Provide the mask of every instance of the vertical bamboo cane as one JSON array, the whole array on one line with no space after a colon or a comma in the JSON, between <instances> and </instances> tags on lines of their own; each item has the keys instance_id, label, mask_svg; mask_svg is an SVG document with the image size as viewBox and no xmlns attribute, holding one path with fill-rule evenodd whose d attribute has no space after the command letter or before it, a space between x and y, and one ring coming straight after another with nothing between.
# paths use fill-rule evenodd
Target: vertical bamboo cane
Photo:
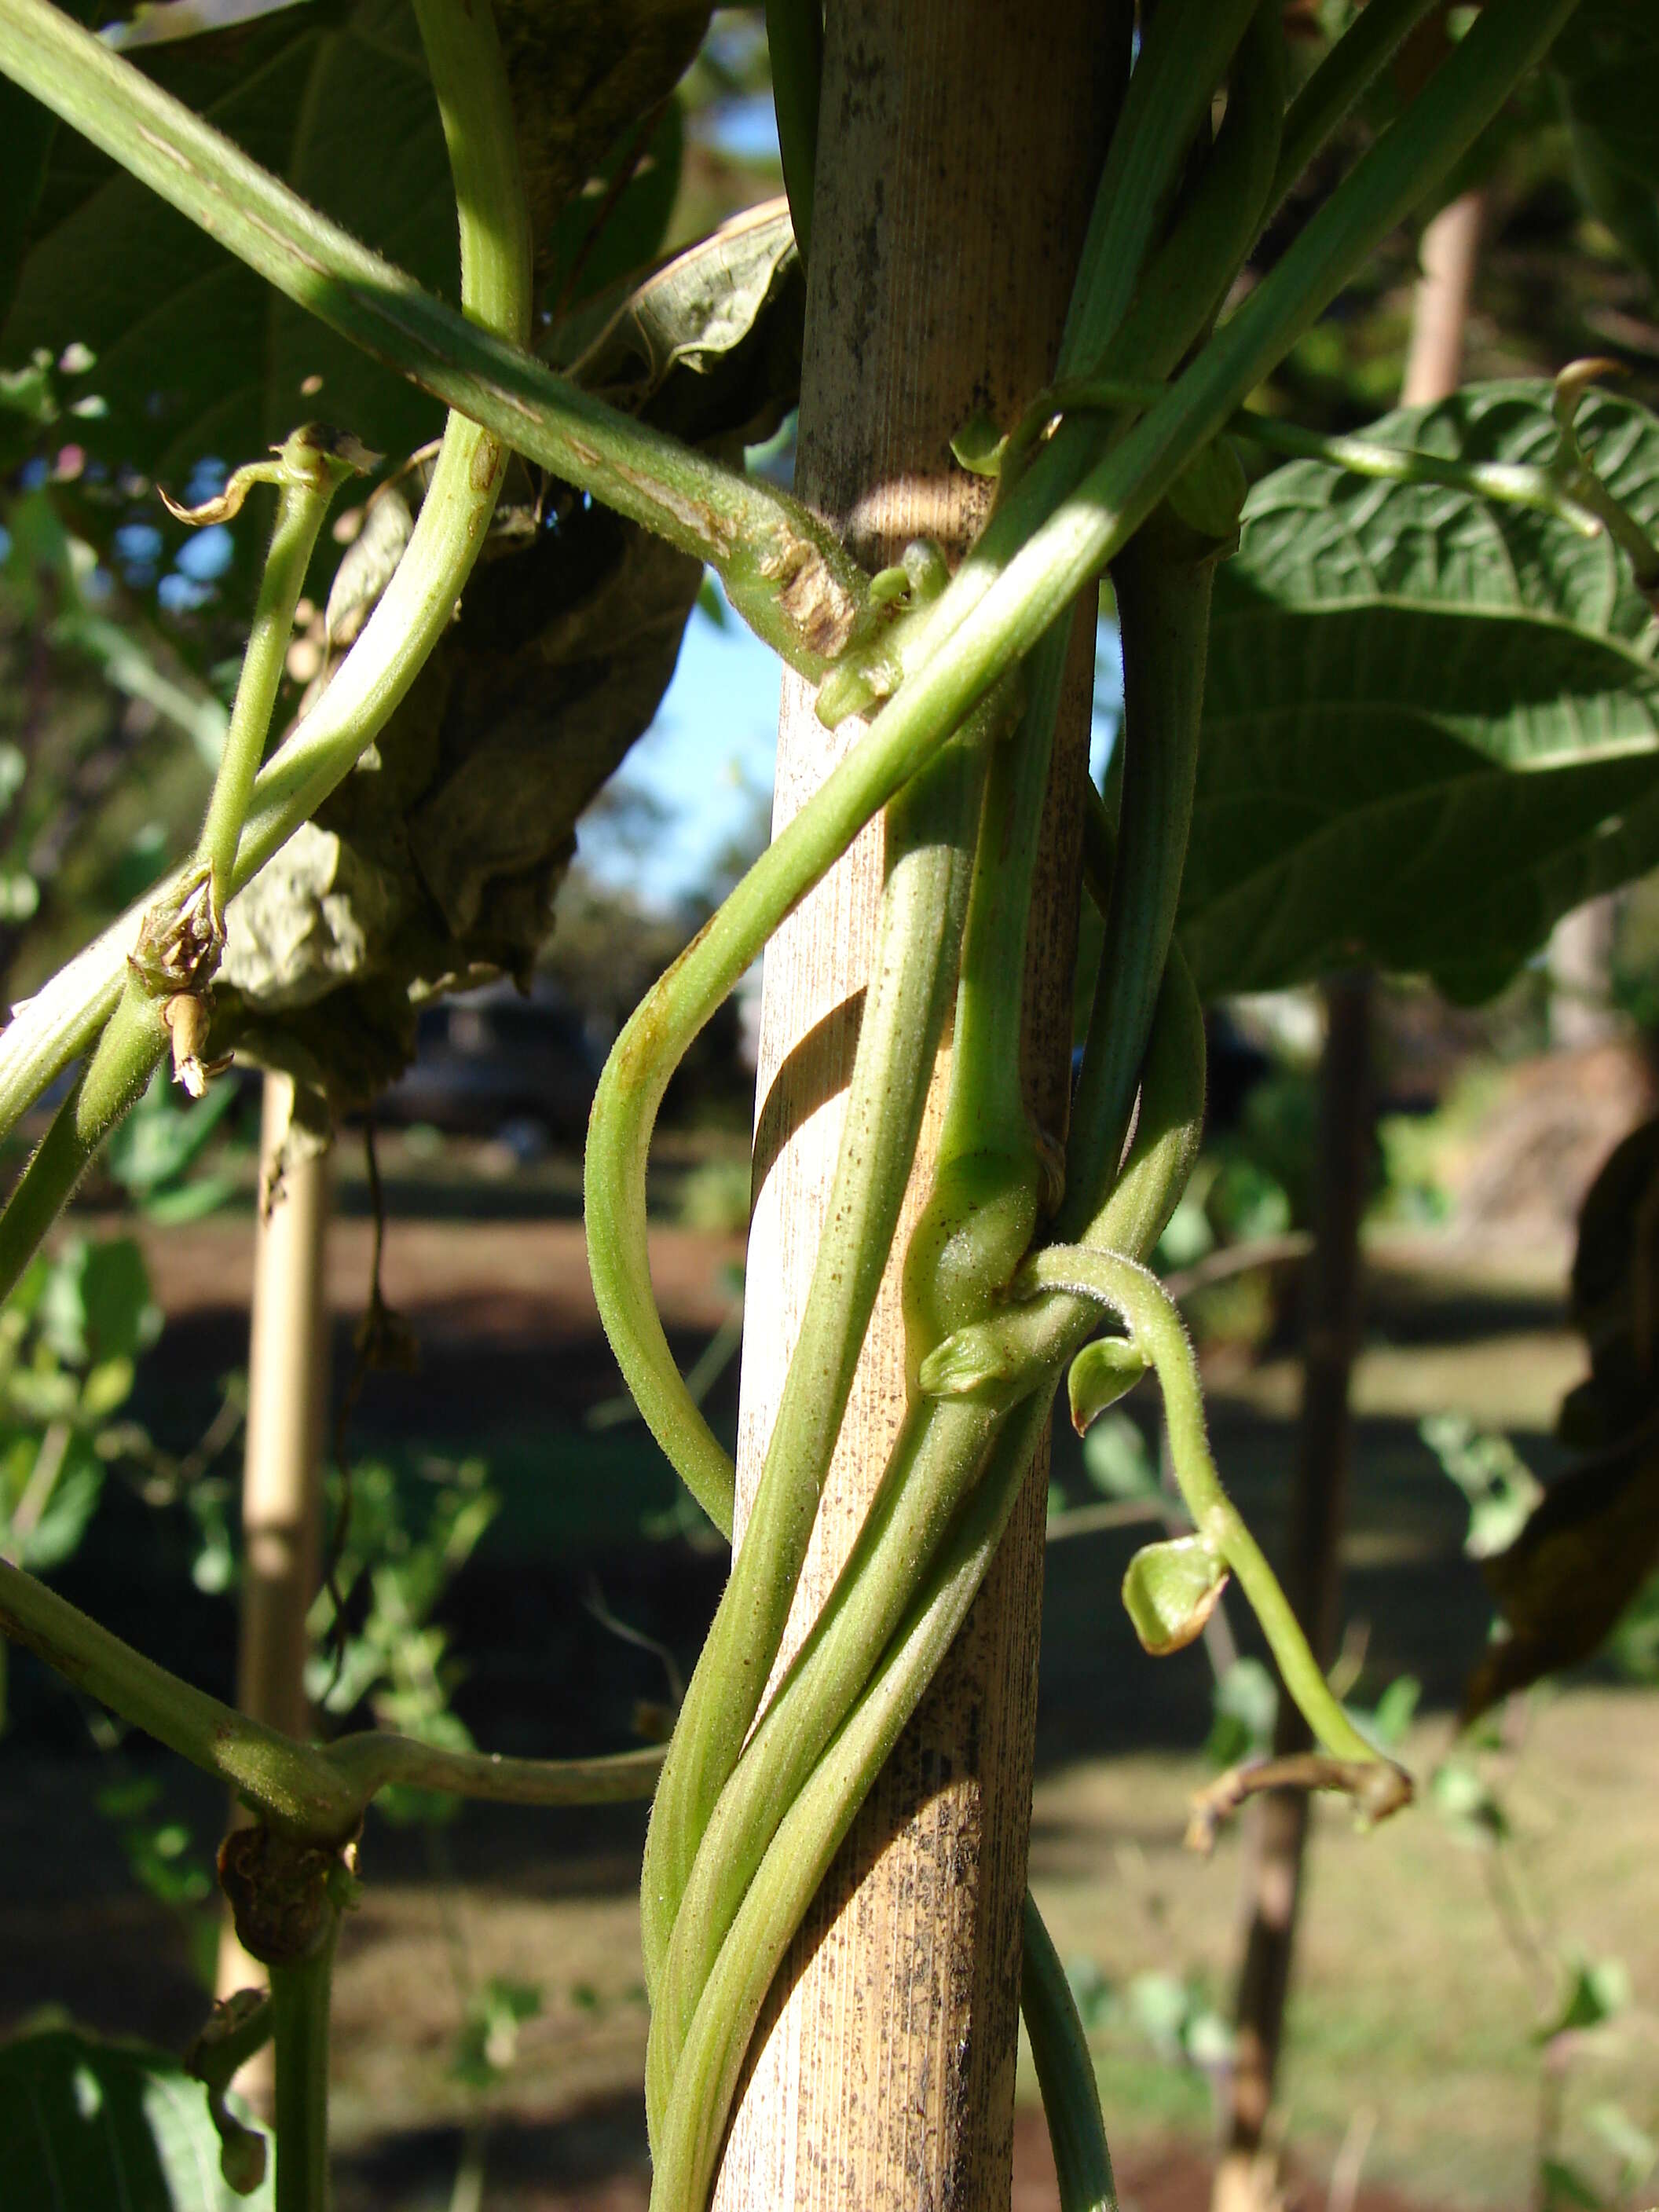
<instances>
[{"instance_id":1,"label":"vertical bamboo cane","mask_svg":"<svg viewBox=\"0 0 1659 2212\"><path fill-rule=\"evenodd\" d=\"M242 1711L295 1736L308 1735L311 1717L304 1686L307 1615L316 1589L319 1569L320 1502L319 1467L327 1384L328 1324L324 1267L329 1193L326 1156L285 1157L294 1090L289 1078L270 1073L264 1079L250 1340L249 1391L242 1499L244 1546L237 1699ZM221 1936L216 1982L219 1995L264 1984L266 1970L244 1951L227 1916ZM238 2085L258 2096L269 2078L249 2069Z\"/></svg>"},{"instance_id":2,"label":"vertical bamboo cane","mask_svg":"<svg viewBox=\"0 0 1659 2212\"><path fill-rule=\"evenodd\" d=\"M983 515L986 489L951 463L950 435L981 408L1007 422L1048 378L1103 143L1110 51L1091 0L1037 8L1028 0L830 0L815 204L797 489L875 566L924 533L958 556ZM772 1996L714 2196L721 2212L986 2208L1008 2199L1023 1888L1029 1823L1044 1484L1040 1468L963 1638L854 1828ZM738 1528L759 1468L801 1309L833 1166L883 869L878 823L773 942L765 965L738 1463ZM1033 1100L1049 1129L1064 1124L1080 815L1073 800L1089 728L1093 594L1079 613L1033 937L1026 1062ZM784 1650L787 1660L828 1591L884 1465L904 1402L896 1270L890 1267L869 1334ZM789 819L859 732L825 735L806 688L786 678L775 820ZM939 1097L938 1082L898 1243L926 1192Z\"/></svg>"}]
</instances>

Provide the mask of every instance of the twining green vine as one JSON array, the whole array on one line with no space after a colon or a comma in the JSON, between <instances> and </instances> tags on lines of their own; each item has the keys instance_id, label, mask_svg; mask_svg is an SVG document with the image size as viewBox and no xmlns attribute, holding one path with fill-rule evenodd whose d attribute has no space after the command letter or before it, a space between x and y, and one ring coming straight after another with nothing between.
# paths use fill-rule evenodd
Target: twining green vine
<instances>
[{"instance_id":1,"label":"twining green vine","mask_svg":"<svg viewBox=\"0 0 1659 2212\"><path fill-rule=\"evenodd\" d=\"M528 355L528 248L504 70L486 7L417 0L454 170L464 245L460 315L361 247L44 0L0 0L0 66L281 289L455 408L415 538L377 611L317 708L255 776L315 520L284 504L226 760L194 862L150 900L143 944L114 932L15 1021L0 1050L0 1130L74 1055L96 1047L84 1079L0 1222L0 1280L32 1249L107 1121L165 1048L160 993L192 1080L224 904L347 771L431 652L481 544L508 445L715 566L744 617L821 688L823 721L871 712L871 726L643 1004L618 1041L597 1095L585 1186L595 1291L624 1376L674 1466L719 1526L732 1528L732 1465L675 1370L650 1291L644 1171L656 1110L684 1049L782 919L884 807L891 860L836 1184L839 1224L825 1239L756 1506L665 1767L647 1847L641 1918L653 2012L647 2078L655 2212L702 2212L756 2020L811 1896L965 1616L1017 1502L1063 1374L1083 1415L1154 1369L1194 1534L1140 1556L1126 1595L1146 1641L1168 1649L1193 1630L1231 1571L1255 1606L1292 1693L1365 1810L1389 1811L1409 1787L1342 1714L1213 1468L1190 1346L1146 1263L1188 1177L1203 1115L1202 1017L1172 934L1191 800L1212 568L1236 527L1242 479L1221 440L1257 386L1386 235L1442 179L1562 26L1573 0L1496 0L1229 320L1209 328L1267 212L1422 10L1420 0L1374 0L1286 113L1279 9L1255 0L1165 0L1149 21L1103 183L1054 388L1005 447L993 517L954 579L926 548L872 580L804 508L576 392ZM325 1749L289 1742L178 1682L15 1570L0 1563L0 1626L243 1795L260 1824L226 1853L226 1886L274 1919L281 2212L322 2212L329 1963L363 1806L392 1778L544 1803L636 1791L657 1771L656 1753L547 1767L358 1735ZM1032 1125L1019 1066L1026 933L1069 609L1111 567L1126 643L1126 763L1103 969L1069 1133ZM889 1465L836 1588L769 1699L763 1699L914 1156L927 1075L953 990L957 1038L936 1187L906 1262L911 1398ZM1109 2202L1111 2179L1088 2055L1032 1909L1026 1994L1070 2211ZM807 228L817 9L776 6L791 191ZM1554 495L1617 532L1583 475ZM1085 1352L1104 1306L1128 1332ZM1229 105L1213 142L1207 116L1224 79Z\"/></svg>"},{"instance_id":2,"label":"twining green vine","mask_svg":"<svg viewBox=\"0 0 1659 2212\"><path fill-rule=\"evenodd\" d=\"M798 248L804 264L809 260L824 40L823 14L821 0L766 0L766 28L782 173Z\"/></svg>"},{"instance_id":3,"label":"twining green vine","mask_svg":"<svg viewBox=\"0 0 1659 2212\"><path fill-rule=\"evenodd\" d=\"M402 270L366 249L110 48L43 0L4 0L0 8L0 69L304 308L492 433L494 437L720 571L731 602L777 650L817 674L842 644L862 595L857 567L823 525L763 480L743 476L586 395L523 350L527 331L473 318L464 293L462 313L426 292ZM510 106L489 139L471 150L517 163ZM432 80L443 96L447 76L434 67Z\"/></svg>"},{"instance_id":4,"label":"twining green vine","mask_svg":"<svg viewBox=\"0 0 1659 2212\"><path fill-rule=\"evenodd\" d=\"M921 1401L913 1410L843 1576L742 1753L701 1837L663 1834L690 1811L684 1800L659 1805L641 1909L653 2008L647 2096L655 2164L653 2203L665 2211L702 2202L752 2021L793 1928L908 1708L895 1687L919 1647L914 1594L935 1560L961 1571L948 1532L997 1525L1018 1489L1055 1376L1091 1328L1074 1284L1066 1311L1032 1307L1046 1333L1027 1332L1020 1359L987 1405ZM1126 630L1146 637L1149 677L1142 702L1130 697L1127 744L1144 797L1125 799L1126 841L1113 901L1121 916L1117 951L1105 963L1109 1028L1097 1016L1067 1176L1066 1210L1089 1218L1109 1191L1174 915L1201 682L1207 565L1215 550L1178 511L1167 526L1177 544L1135 549L1121 579ZM667 1079L655 1051L696 968L714 968L704 942L619 1054L595 1111L589 1227L624 1329L612 1335L623 1366L646 1373L672 1458L685 1410L648 1334L629 1332L647 1292L642 1249L613 1243L613 1127L627 1123L630 1194L641 1183L648 1122L635 1103ZM961 578L929 609L908 615L860 669L858 684L829 686L828 720L889 698L862 750L888 742L926 684L955 601L969 596L969 637L1031 550L1030 536L1002 567L982 550L983 573L963 594ZM1084 486L1097 492L1094 554L1110 551L1127 507L1140 521L1146 483L1168 490L1157 461L1133 489L1128 455L1157 453L1167 398L1109 451ZM931 1258L957 1248L961 1261L946 1306L966 1293L994 1299L999 1276L975 1238L976 1207L952 1194ZM998 1100L962 1106L959 1134L989 1102L1009 1170L1003 1188L1029 1188L1032 1133L1009 1115L1006 1080ZM1310 262L1370 248L1365 217L1338 197L1327 211L1328 236L1306 249ZM1465 70L1440 92L1440 121L1460 130L1493 89ZM1401 195L1424 149L1383 141L1369 180ZM1086 526L1064 501L1051 522L1059 576ZM988 548L1042 471L1042 453L994 515L981 548ZM1174 390L1196 412L1212 348ZM1327 1729L1346 1742L1321 1684L1314 1701ZM1248 307L1215 344L1248 351L1237 330ZM1163 750L1147 729L1155 714L1172 729ZM1273 170L1258 157L1253 167L1265 196ZM971 925L965 980L973 1034ZM1197 486L1199 508L1214 506L1212 486ZM689 1863L691 1872L677 1896L672 1873ZM1146 609L1136 611L1138 579L1146 575Z\"/></svg>"},{"instance_id":5,"label":"twining green vine","mask_svg":"<svg viewBox=\"0 0 1659 2212\"><path fill-rule=\"evenodd\" d=\"M1132 1563L1125 1586L1126 1602L1143 1643L1157 1652L1176 1649L1198 1633L1229 1572L1236 1575L1257 1617L1289 1691L1325 1748L1338 1759L1364 1763L1380 1759L1333 1696L1266 1559L1224 1490L1209 1447L1196 1362L1178 1310L1153 1274L1121 1254L1056 1244L1035 1255L1014 1285L1015 1298L1052 1289L1094 1300L1127 1324L1129 1349L1157 1373L1164 1394L1174 1474L1196 1533L1147 1547ZM925 1392L964 1396L1006 1371L995 1322L967 1328L938 1347L923 1367L920 1385ZM1373 1811L1402 1800L1399 1778L1391 1777L1367 1807Z\"/></svg>"},{"instance_id":6,"label":"twining green vine","mask_svg":"<svg viewBox=\"0 0 1659 2212\"><path fill-rule=\"evenodd\" d=\"M227 901L250 881L348 773L404 696L445 630L484 543L507 459L501 441L467 416L452 413L411 539L381 599L320 699L258 774L222 895ZM531 318L530 242L509 95L489 11L471 14L446 0L422 0L416 12L429 53L457 198L464 327L515 344L527 337ZM182 870L15 1011L0 1041L0 1135L10 1130L31 1103L72 1060L92 1048L120 999L137 930L148 909L179 892ZM155 90L131 64L120 64L100 112L125 112L136 87ZM118 61L94 39L95 64ZM12 26L0 5L0 49Z\"/></svg>"},{"instance_id":7,"label":"twining green vine","mask_svg":"<svg viewBox=\"0 0 1659 2212\"><path fill-rule=\"evenodd\" d=\"M1117 2198L1092 2058L1062 1960L1028 1893L1022 1930L1022 2008L1030 2039L1033 2061L1048 2119L1061 2212L1115 2212Z\"/></svg>"},{"instance_id":8,"label":"twining green vine","mask_svg":"<svg viewBox=\"0 0 1659 2212\"><path fill-rule=\"evenodd\" d=\"M678 1902L690 1871L690 1856L738 1757L779 1648L908 1182L956 969L968 884L972 830L984 776L984 752L998 734L993 723L952 746L886 810L887 869L877 941L827 1211L834 1229L821 1248L740 1550L689 1687L654 1808L641 1878L644 1895ZM646 1913L647 1987L661 1966L660 1913Z\"/></svg>"},{"instance_id":9,"label":"twining green vine","mask_svg":"<svg viewBox=\"0 0 1659 2212\"><path fill-rule=\"evenodd\" d=\"M240 478L275 476L283 497L224 757L193 863L149 901L131 971L119 939L97 974L9 1032L7 1104L12 1116L73 1053L95 1046L91 1066L0 1221L0 1250L14 1273L50 1221L105 1124L143 1085L170 1035L155 1007L163 991L180 1073L201 1079L199 1006L217 960L224 905L350 766L407 690L446 626L483 539L507 459L496 437L453 415L416 532L392 583L318 708L256 781L297 596L340 457L306 434L288 441L274 471L260 464ZM276 2056L277 2212L325 2212L329 1972L340 1910L350 1900L350 1843L374 1794L398 1782L514 1802L570 1804L647 1794L661 1762L655 1748L607 1759L543 1763L454 1752L374 1731L323 1748L289 1741L176 1680L9 1564L0 1561L0 1628L131 1721L236 1790L258 1823L228 1839L222 1865L245 1944L271 1969ZM485 328L518 343L528 333L529 239L505 70L487 6L418 0L418 13L448 143L459 211L464 307ZM111 96L120 108L130 70Z\"/></svg>"}]
</instances>

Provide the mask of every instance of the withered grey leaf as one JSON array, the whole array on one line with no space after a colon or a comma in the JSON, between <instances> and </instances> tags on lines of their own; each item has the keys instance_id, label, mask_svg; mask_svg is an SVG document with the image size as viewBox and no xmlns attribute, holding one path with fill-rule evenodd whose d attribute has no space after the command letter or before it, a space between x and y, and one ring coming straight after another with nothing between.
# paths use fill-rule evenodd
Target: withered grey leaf
<instances>
[{"instance_id":1,"label":"withered grey leaf","mask_svg":"<svg viewBox=\"0 0 1659 2212\"><path fill-rule=\"evenodd\" d=\"M415 1007L438 992L502 972L526 980L552 926L552 902L574 853L580 814L656 714L702 582L701 566L620 517L543 481L493 536L451 628L389 725L310 823L230 906L212 1043L292 1073L309 1092L311 1116L360 1109L406 1065L413 1049ZM622 404L729 459L782 419L798 390L801 283L786 217L775 207L732 224L653 277L581 364ZM372 544L337 588L328 617L362 625L392 572ZM364 547L390 495L377 501L351 553Z\"/></svg>"},{"instance_id":2,"label":"withered grey leaf","mask_svg":"<svg viewBox=\"0 0 1659 2212\"><path fill-rule=\"evenodd\" d=\"M632 291L575 362L571 372L584 388L636 412L655 398L675 368L684 366L705 376L745 344L768 307L800 275L787 201L774 198L736 216L692 252L677 257Z\"/></svg>"}]
</instances>

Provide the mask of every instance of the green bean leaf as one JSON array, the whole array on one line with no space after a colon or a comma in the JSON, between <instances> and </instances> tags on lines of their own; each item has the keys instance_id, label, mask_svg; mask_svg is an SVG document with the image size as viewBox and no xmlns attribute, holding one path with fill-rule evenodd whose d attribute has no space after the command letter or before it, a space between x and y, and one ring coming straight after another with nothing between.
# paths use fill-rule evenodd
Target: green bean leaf
<instances>
[{"instance_id":1,"label":"green bean leaf","mask_svg":"<svg viewBox=\"0 0 1659 2212\"><path fill-rule=\"evenodd\" d=\"M1131 1560L1122 1584L1122 1599L1143 1648L1154 1656L1165 1656L1186 1646L1199 1636L1218 1601L1229 1576L1224 1562L1203 1535L1193 1534L1145 1546Z\"/></svg>"},{"instance_id":2,"label":"green bean leaf","mask_svg":"<svg viewBox=\"0 0 1659 2212\"><path fill-rule=\"evenodd\" d=\"M253 457L309 416L348 425L376 450L397 455L438 433L442 409L293 305L75 133L58 133L0 351L8 363L79 340L96 358L76 386L102 401L103 413L76 422L76 440L100 459L181 486L195 461L211 454L234 464ZM456 296L459 274L453 197L441 129L412 11L398 0L289 9L232 30L133 50L144 70L349 229L449 297Z\"/></svg>"},{"instance_id":3,"label":"green bean leaf","mask_svg":"<svg viewBox=\"0 0 1659 2212\"><path fill-rule=\"evenodd\" d=\"M1129 1391L1147 1370L1149 1363L1136 1345L1126 1339L1105 1338L1087 1345L1073 1361L1068 1373L1068 1401L1073 1427L1079 1435L1085 1434L1095 1419Z\"/></svg>"},{"instance_id":4,"label":"green bean leaf","mask_svg":"<svg viewBox=\"0 0 1659 2212\"><path fill-rule=\"evenodd\" d=\"M1239 553L1218 574L1193 833L1182 901L1181 939L1204 994L1275 988L1358 962L1430 976L1455 998L1476 1001L1502 986L1566 910L1659 862L1659 628L1610 539L1584 537L1566 520L1430 483L1379 483L1300 460L1267 477L1250 494ZM1557 452L1549 384L1474 386L1443 405L1392 414L1368 433L1376 441L1468 460L1547 465ZM1659 515L1659 422L1638 406L1595 393L1577 419L1601 481L1650 533Z\"/></svg>"}]
</instances>

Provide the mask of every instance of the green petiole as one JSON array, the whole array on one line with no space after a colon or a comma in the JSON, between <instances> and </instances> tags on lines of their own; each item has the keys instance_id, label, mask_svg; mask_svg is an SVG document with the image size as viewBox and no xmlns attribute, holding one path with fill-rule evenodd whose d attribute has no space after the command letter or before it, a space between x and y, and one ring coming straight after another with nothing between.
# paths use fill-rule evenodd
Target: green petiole
<instances>
[{"instance_id":1,"label":"green petiole","mask_svg":"<svg viewBox=\"0 0 1659 2212\"><path fill-rule=\"evenodd\" d=\"M1437 4L1437 0L1368 0L1324 57L1285 112L1280 154L1267 203L1269 211L1275 210L1395 54L1414 26Z\"/></svg>"},{"instance_id":2,"label":"green petiole","mask_svg":"<svg viewBox=\"0 0 1659 2212\"><path fill-rule=\"evenodd\" d=\"M274 2135L277 2140L273 2212L328 2212L331 2203L327 2128L332 1958L337 1938L338 1910L332 1907L326 1940L318 1954L300 1963L270 1966L275 2073Z\"/></svg>"},{"instance_id":3,"label":"green petiole","mask_svg":"<svg viewBox=\"0 0 1659 2212\"><path fill-rule=\"evenodd\" d=\"M1174 198L1186 157L1259 0L1164 0L1146 28L1103 171L1060 347L1060 360L1080 371L1102 361L1127 311L1149 248Z\"/></svg>"},{"instance_id":4,"label":"green petiole","mask_svg":"<svg viewBox=\"0 0 1659 2212\"><path fill-rule=\"evenodd\" d=\"M1028 1890L1024 1905L1022 1957L1022 2003L1054 2157L1060 2212L1117 2212L1117 2200L1094 2064L1071 1987L1057 1950Z\"/></svg>"},{"instance_id":5,"label":"green petiole","mask_svg":"<svg viewBox=\"0 0 1659 2212\"><path fill-rule=\"evenodd\" d=\"M766 0L766 28L782 172L797 246L803 264L809 261L824 39L822 0Z\"/></svg>"},{"instance_id":6,"label":"green petiole","mask_svg":"<svg viewBox=\"0 0 1659 2212\"><path fill-rule=\"evenodd\" d=\"M1563 522L1588 539L1607 529L1631 557L1638 584L1650 580L1659 567L1659 553L1626 512L1613 500L1581 457L1570 457L1561 464L1468 462L1360 436L1319 434L1248 408L1231 416L1226 432L1288 457L1310 459L1340 471L1378 481L1443 485L1486 501L1540 512ZM1042 403L1051 416L1096 406L1108 410L1154 404L1160 388L1138 380L1103 377L1057 384Z\"/></svg>"}]
</instances>

